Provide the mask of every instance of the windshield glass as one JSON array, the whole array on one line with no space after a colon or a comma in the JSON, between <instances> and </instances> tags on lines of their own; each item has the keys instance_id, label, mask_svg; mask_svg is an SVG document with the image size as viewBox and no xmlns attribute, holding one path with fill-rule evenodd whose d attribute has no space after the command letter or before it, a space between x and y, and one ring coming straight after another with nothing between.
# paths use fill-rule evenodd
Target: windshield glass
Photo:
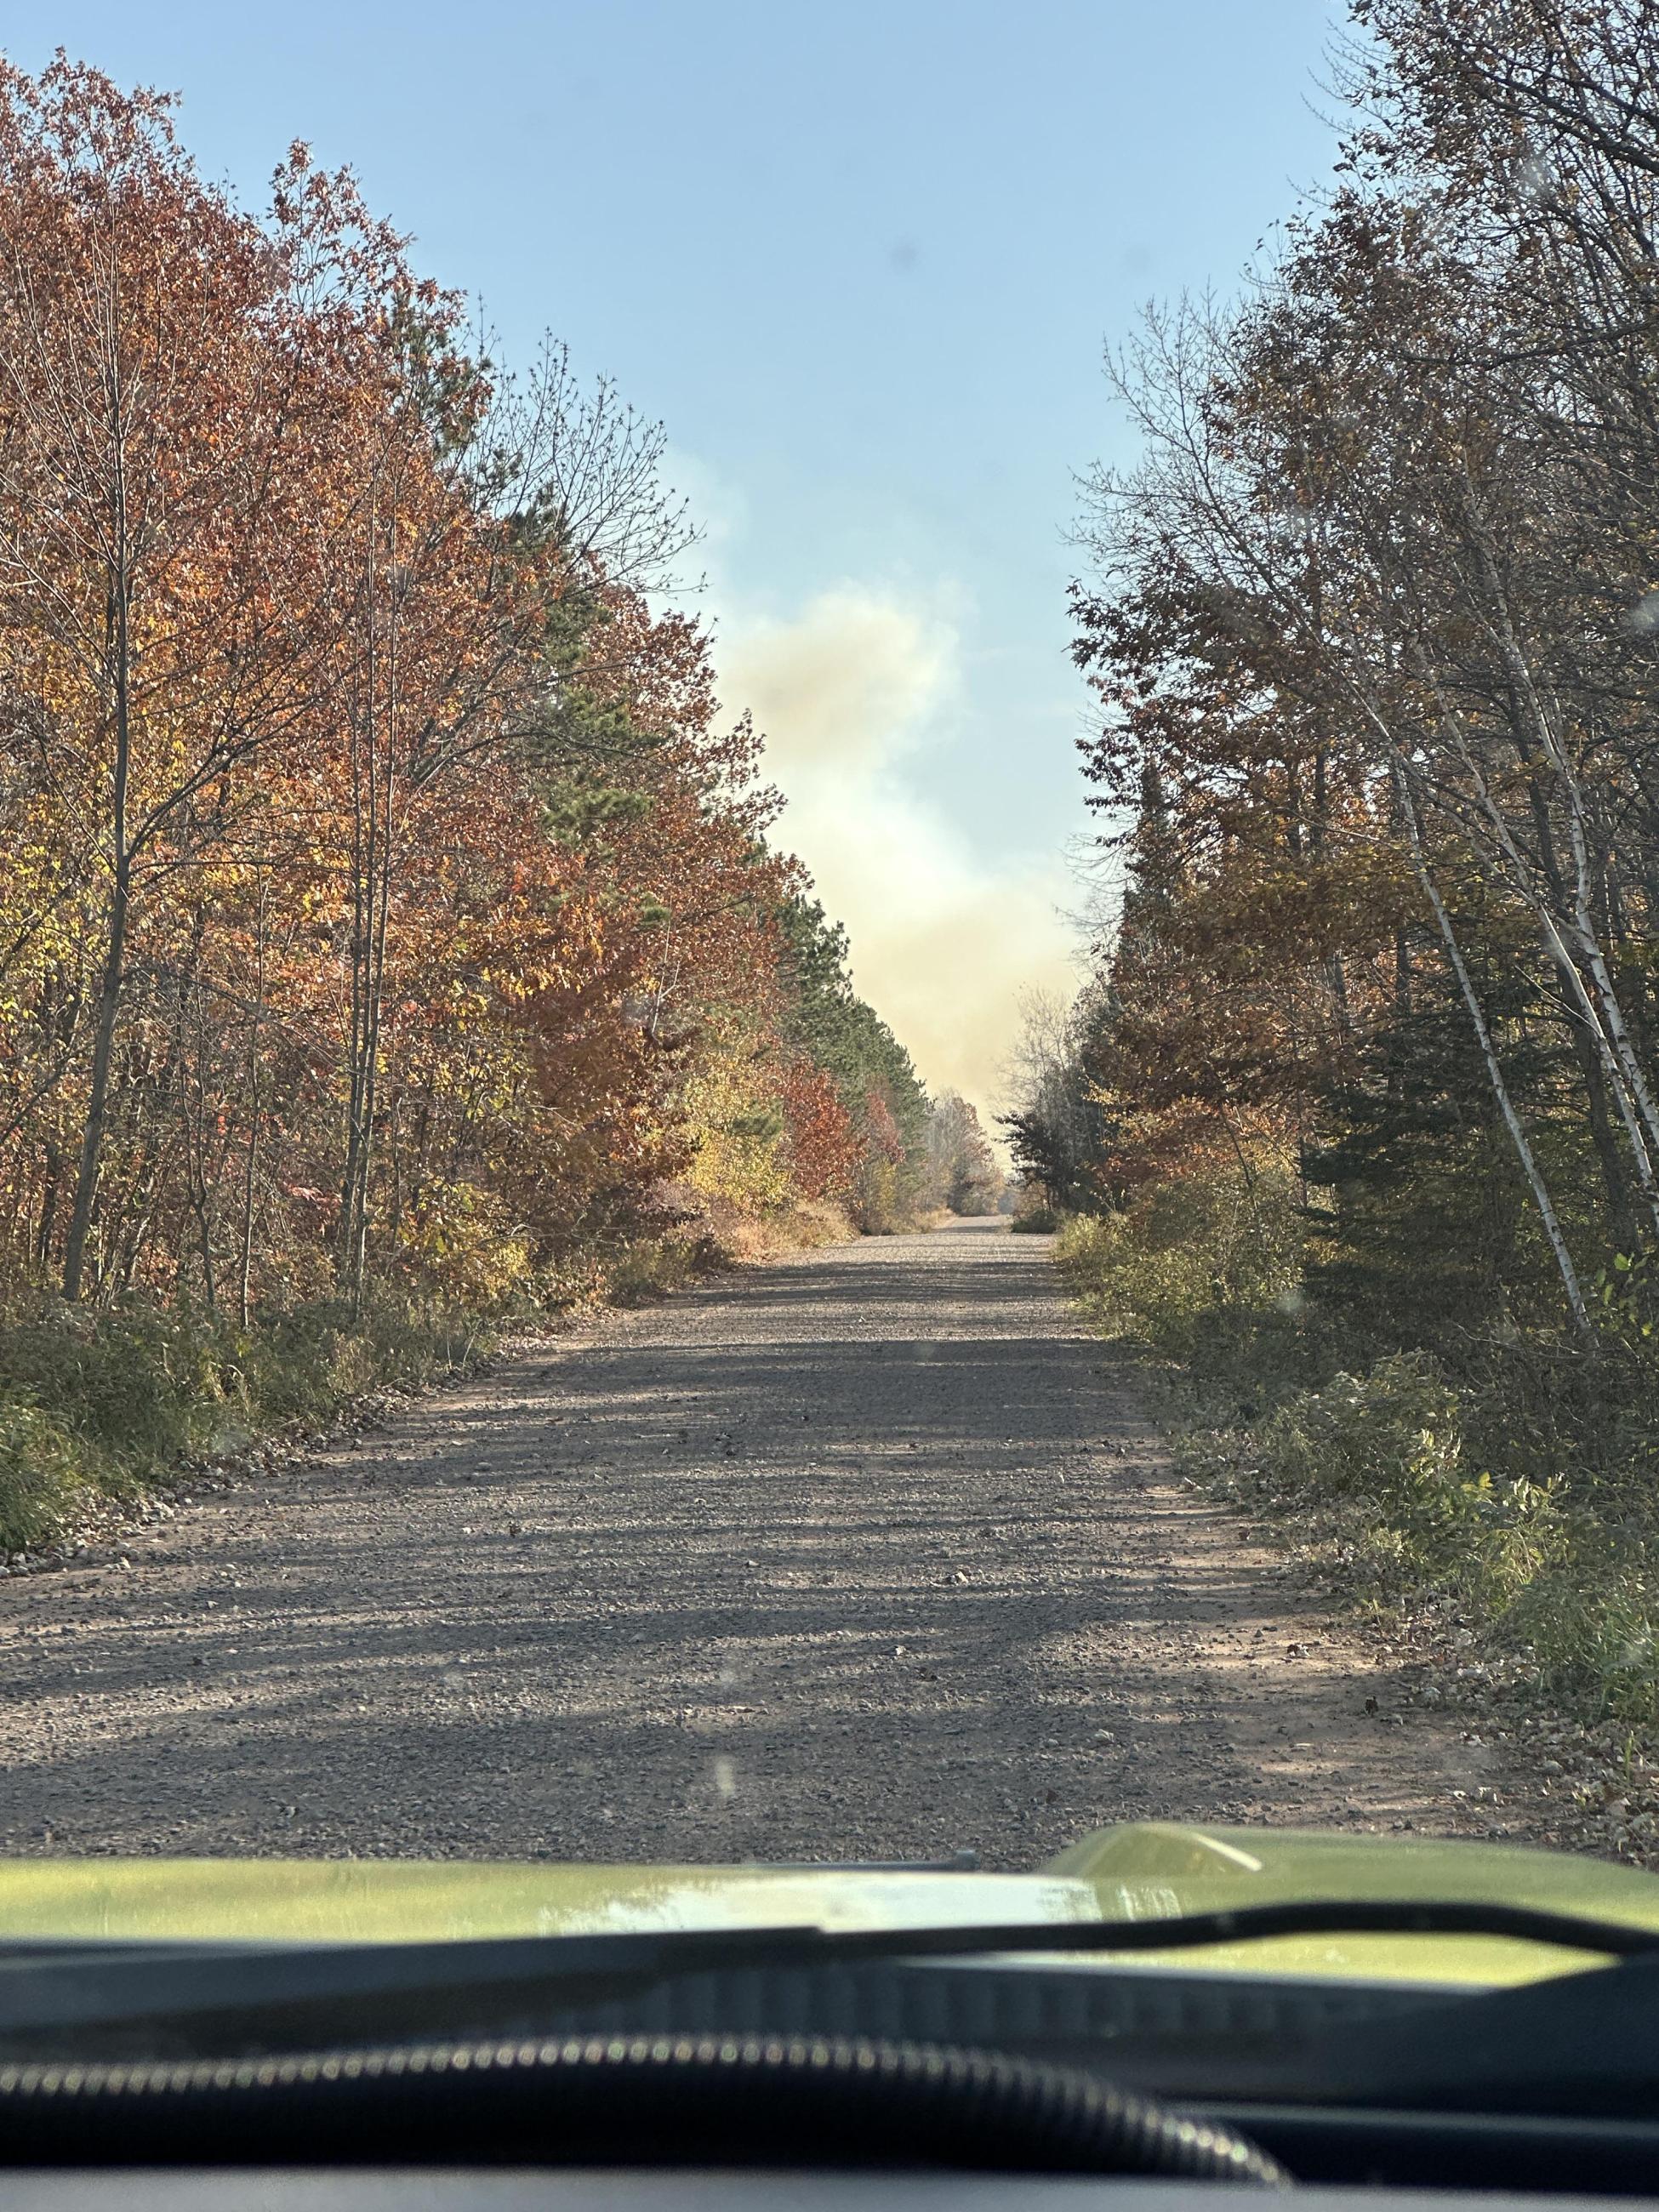
<instances>
[{"instance_id":1,"label":"windshield glass","mask_svg":"<svg viewBox=\"0 0 1659 2212\"><path fill-rule=\"evenodd\" d=\"M305 0L275 15L81 0L12 20L0 106L0 1940L441 1941L707 1929L1016 1927L1380 1899L1571 1913L1659 1930L1658 1568L1659 924L1659 22L1642 1L1328 0L1094 6L599 7L370 19ZM1509 1982L1601 1956L1453 1919L1218 1941L1205 1969Z\"/></svg>"}]
</instances>

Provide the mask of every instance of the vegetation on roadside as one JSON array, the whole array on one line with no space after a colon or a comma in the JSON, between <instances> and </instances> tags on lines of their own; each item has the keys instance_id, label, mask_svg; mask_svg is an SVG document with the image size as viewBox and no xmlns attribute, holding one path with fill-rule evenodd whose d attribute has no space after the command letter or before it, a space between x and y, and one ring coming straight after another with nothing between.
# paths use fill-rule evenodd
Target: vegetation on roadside
<instances>
[{"instance_id":1,"label":"vegetation on roadside","mask_svg":"<svg viewBox=\"0 0 1659 2212\"><path fill-rule=\"evenodd\" d=\"M1010 1139L1030 1188L1066 1221L1061 1261L1103 1324L1163 1362L1184 1403L1189 1462L1251 1503L1285 1511L1359 1597L1395 1607L1435 1593L1556 1693L1638 1723L1659 1720L1659 18L1632 0L1495 11L1475 0L1359 0L1348 67L1358 119L1330 198L1301 217L1237 308L1193 305L1155 316L1111 377L1145 442L1136 469L1093 479L1083 532L1094 565L1074 594L1078 655L1102 707L1085 764L1124 895L1078 1005L1036 1024Z\"/></svg>"},{"instance_id":2,"label":"vegetation on roadside","mask_svg":"<svg viewBox=\"0 0 1659 2212\"><path fill-rule=\"evenodd\" d=\"M1435 1602L1480 1632L1536 1683L1593 1712L1643 1723L1659 1721L1659 1563L1651 1486L1653 1367L1645 1356L1613 1356L1597 1378L1559 1364L1559 1347L1526 1331L1500 1340L1468 1332L1447 1310L1390 1331L1391 1350L1346 1328L1321 1301L1292 1183L1277 1193L1283 1255L1276 1291L1252 1243L1240 1251L1241 1194L1221 1179L1168 1188L1124 1213L1068 1219L1056 1252L1073 1292L1105 1331L1149 1358L1162 1379L1170 1425L1184 1471L1271 1522L1350 1601L1394 1618Z\"/></svg>"},{"instance_id":3,"label":"vegetation on roadside","mask_svg":"<svg viewBox=\"0 0 1659 2212\"><path fill-rule=\"evenodd\" d=\"M927 1194L932 1206L962 1218L983 1218L1000 1211L1006 1178L973 1104L954 1091L945 1091L933 1103L927 1130Z\"/></svg>"},{"instance_id":4,"label":"vegetation on roadside","mask_svg":"<svg viewBox=\"0 0 1659 2212\"><path fill-rule=\"evenodd\" d=\"M846 945L776 843L759 736L719 706L705 633L660 597L693 533L659 474L665 438L603 386L584 390L551 343L528 375L509 375L356 189L294 149L258 217L203 179L176 138L169 103L62 59L37 79L0 64L0 1549L42 1541L88 1492L121 1491L188 1454L453 1364L498 1322L596 1295L642 1296L673 1279L738 1223L893 1228L924 1204L928 1103L902 1049L848 981Z\"/></svg>"}]
</instances>

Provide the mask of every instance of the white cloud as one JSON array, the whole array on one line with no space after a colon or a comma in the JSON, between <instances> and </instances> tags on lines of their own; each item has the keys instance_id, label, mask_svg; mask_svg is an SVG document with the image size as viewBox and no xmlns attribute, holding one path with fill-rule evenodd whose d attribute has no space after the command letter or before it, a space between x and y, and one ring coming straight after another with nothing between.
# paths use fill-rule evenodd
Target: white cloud
<instances>
[{"instance_id":1,"label":"white cloud","mask_svg":"<svg viewBox=\"0 0 1659 2212\"><path fill-rule=\"evenodd\" d=\"M959 1089L988 1115L1004 1103L1002 1076L1018 1030L1018 994L1034 985L1068 994L1076 986L1073 932L1061 915L1069 889L1061 855L987 857L975 852L939 803L939 788L962 768L951 759L951 709L962 695L962 637L951 612L862 586L845 585L815 596L793 619L722 624L717 653L722 694L730 710L749 707L769 740L768 772L789 802L775 836L810 868L828 911L848 927L856 984L906 1044L931 1090ZM982 796L987 822L994 821L997 793L988 787Z\"/></svg>"}]
</instances>

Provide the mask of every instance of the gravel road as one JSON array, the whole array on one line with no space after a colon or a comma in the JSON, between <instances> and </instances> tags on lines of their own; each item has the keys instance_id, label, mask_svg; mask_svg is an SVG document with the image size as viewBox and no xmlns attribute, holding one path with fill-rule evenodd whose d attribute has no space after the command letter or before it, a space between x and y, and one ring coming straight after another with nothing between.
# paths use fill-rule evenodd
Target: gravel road
<instances>
[{"instance_id":1,"label":"gravel road","mask_svg":"<svg viewBox=\"0 0 1659 2212\"><path fill-rule=\"evenodd\" d=\"M1488 1753L1422 1712L1397 1711L1379 1654L1316 1616L1285 1570L1173 1478L1127 1379L1057 1298L1046 1244L992 1222L803 1254L539 1346L489 1376L425 1397L382 1431L194 1504L127 1540L125 1559L0 1586L0 1847L9 1850L526 1856L682 1859L933 1856L971 1845L994 1868L1028 1867L1095 1824L1137 1815L1480 1831Z\"/></svg>"}]
</instances>

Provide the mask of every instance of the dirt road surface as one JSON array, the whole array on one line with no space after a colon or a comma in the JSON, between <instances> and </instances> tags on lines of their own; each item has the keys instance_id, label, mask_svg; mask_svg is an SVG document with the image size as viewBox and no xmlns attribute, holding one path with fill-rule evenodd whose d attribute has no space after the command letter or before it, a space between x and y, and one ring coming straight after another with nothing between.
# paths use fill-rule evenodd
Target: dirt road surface
<instances>
[{"instance_id":1,"label":"dirt road surface","mask_svg":"<svg viewBox=\"0 0 1659 2212\"><path fill-rule=\"evenodd\" d=\"M0 1583L0 1847L15 1851L467 1855L678 1859L930 1857L971 1846L994 1868L1028 1867L1096 1824L1143 1815L1483 1832L1491 1752L1464 1741L1456 1723L1396 1709L1376 1652L1323 1621L1280 1566L1175 1479L1126 1377L1059 1299L1044 1240L988 1223L812 1252L598 1324L400 1413L390 1428L189 1508L125 1541L125 1559Z\"/></svg>"}]
</instances>

